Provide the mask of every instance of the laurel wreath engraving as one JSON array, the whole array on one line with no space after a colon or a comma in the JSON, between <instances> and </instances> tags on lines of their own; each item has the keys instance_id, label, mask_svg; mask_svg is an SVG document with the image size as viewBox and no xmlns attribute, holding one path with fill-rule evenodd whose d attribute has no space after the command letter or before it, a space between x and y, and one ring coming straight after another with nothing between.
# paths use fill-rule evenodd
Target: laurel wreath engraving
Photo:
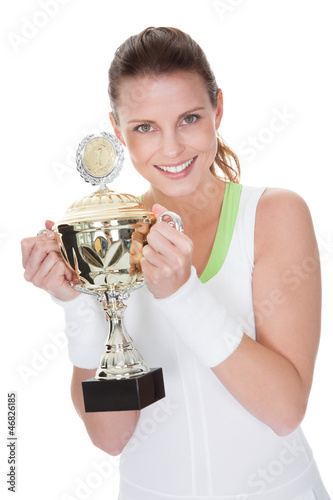
<instances>
[{"instance_id":1,"label":"laurel wreath engraving","mask_svg":"<svg viewBox=\"0 0 333 500\"><path fill-rule=\"evenodd\" d=\"M86 245L80 245L79 249L81 255L83 259L92 269L95 268L106 270L111 267L116 265L124 253L123 241L121 240L115 242L110 244L105 238L100 237L95 240L94 245L95 249L90 246Z\"/></svg>"}]
</instances>

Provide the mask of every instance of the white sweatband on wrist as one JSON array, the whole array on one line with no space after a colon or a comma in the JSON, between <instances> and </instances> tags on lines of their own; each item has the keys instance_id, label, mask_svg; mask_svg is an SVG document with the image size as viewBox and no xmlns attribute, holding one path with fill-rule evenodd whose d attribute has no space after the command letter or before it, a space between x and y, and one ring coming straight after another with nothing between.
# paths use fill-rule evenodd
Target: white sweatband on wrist
<instances>
[{"instance_id":1,"label":"white sweatband on wrist","mask_svg":"<svg viewBox=\"0 0 333 500\"><path fill-rule=\"evenodd\" d=\"M52 300L63 308L66 323L65 332L68 342L68 350L70 361L76 366L80 368L91 369L97 368L101 358L105 351L105 345L107 340L108 330L108 324L106 320L106 315L101 305L95 297L87 294L81 293L78 297L69 301L62 301L52 296Z\"/></svg>"},{"instance_id":2,"label":"white sweatband on wrist","mask_svg":"<svg viewBox=\"0 0 333 500\"><path fill-rule=\"evenodd\" d=\"M243 332L241 325L227 314L226 310L205 287L198 277L195 269L192 265L190 278L180 289L170 296L162 299L153 299L154 305L168 321L172 329L204 365L210 367L216 366L222 362L234 352L242 340Z\"/></svg>"}]
</instances>

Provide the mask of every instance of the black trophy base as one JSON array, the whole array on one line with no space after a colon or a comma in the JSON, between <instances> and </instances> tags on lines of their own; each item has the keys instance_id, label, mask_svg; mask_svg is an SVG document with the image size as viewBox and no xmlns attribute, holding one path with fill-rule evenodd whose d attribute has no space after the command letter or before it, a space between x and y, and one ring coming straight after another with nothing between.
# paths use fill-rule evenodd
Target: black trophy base
<instances>
[{"instance_id":1,"label":"black trophy base","mask_svg":"<svg viewBox=\"0 0 333 500\"><path fill-rule=\"evenodd\" d=\"M85 412L121 411L132 410L139 410L161 399L165 396L162 368L154 368L148 373L131 379L113 380L97 380L93 378L82 382Z\"/></svg>"}]
</instances>

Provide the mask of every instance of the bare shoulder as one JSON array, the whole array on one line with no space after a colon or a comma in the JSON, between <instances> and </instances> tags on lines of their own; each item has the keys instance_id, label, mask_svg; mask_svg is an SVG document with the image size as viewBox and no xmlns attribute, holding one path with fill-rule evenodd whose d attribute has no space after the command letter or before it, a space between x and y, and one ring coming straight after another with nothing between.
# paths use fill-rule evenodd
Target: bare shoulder
<instances>
[{"instance_id":1,"label":"bare shoulder","mask_svg":"<svg viewBox=\"0 0 333 500\"><path fill-rule=\"evenodd\" d=\"M298 219L309 218L311 219L310 211L304 199L299 195L291 190L276 188L267 188L259 200L257 212L257 224L269 222L267 221L278 223L278 221L288 223L288 221L294 222Z\"/></svg>"},{"instance_id":2,"label":"bare shoulder","mask_svg":"<svg viewBox=\"0 0 333 500\"><path fill-rule=\"evenodd\" d=\"M313 247L316 243L311 214L308 206L304 199L296 193L287 189L273 188L267 188L261 197L258 204L256 216L255 235L255 260L257 260L262 254L272 250L272 246L280 250L283 248L291 250L304 245Z\"/></svg>"}]
</instances>

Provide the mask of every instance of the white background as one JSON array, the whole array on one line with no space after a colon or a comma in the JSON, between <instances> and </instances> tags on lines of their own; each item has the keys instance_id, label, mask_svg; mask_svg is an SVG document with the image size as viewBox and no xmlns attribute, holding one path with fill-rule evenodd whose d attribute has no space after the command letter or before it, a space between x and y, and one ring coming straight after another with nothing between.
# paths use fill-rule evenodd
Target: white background
<instances>
[{"instance_id":1,"label":"white background","mask_svg":"<svg viewBox=\"0 0 333 500\"><path fill-rule=\"evenodd\" d=\"M6 490L7 456L6 396L8 391L16 391L18 399L18 478L16 498L41 500L96 499L116 499L117 483L117 460L94 448L72 406L69 392L71 368L65 347L58 342L63 339L63 323L61 312L44 292L24 281L20 252L20 239L33 235L42 227L46 218L57 220L71 202L92 190L75 172L73 154L79 141L92 130L109 128L108 119L107 71L115 50L127 37L149 26L175 26L191 34L205 50L224 94L225 110L220 132L226 141L240 156L243 184L283 187L297 191L310 205L321 254L324 298L322 337L312 392L303 428L312 448L328 491L333 495L332 455L333 435L332 383L333 379L332 346L332 288L333 244L331 179L332 93L332 2L328 0L265 0L205 0L132 1L82 0L22 0L6 3L2 10L1 97L2 138L1 157L1 213L0 234L2 313L0 452L1 461L0 480L2 491L11 498ZM121 177L114 184L112 188L139 195L146 187L128 161ZM286 115L277 132L267 130L277 112ZM257 139L259 147L248 152L250 137Z\"/></svg>"}]
</instances>

